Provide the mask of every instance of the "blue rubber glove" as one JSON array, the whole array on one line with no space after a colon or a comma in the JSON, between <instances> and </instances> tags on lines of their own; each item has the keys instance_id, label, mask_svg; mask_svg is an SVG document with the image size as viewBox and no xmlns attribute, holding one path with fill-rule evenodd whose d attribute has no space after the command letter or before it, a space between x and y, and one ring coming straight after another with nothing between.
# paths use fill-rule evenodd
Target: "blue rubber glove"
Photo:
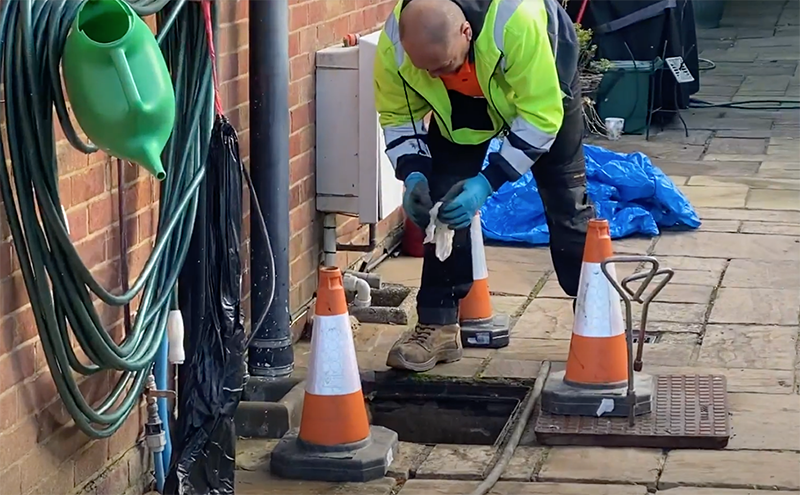
<instances>
[{"instance_id":1,"label":"blue rubber glove","mask_svg":"<svg viewBox=\"0 0 800 495\"><path fill-rule=\"evenodd\" d=\"M474 216L493 192L491 185L488 179L480 172L478 175L454 185L446 195L440 208L438 216L439 220L454 230L468 228Z\"/></svg>"},{"instance_id":2,"label":"blue rubber glove","mask_svg":"<svg viewBox=\"0 0 800 495\"><path fill-rule=\"evenodd\" d=\"M419 172L413 172L406 177L404 182L405 190L403 197L403 207L408 217L418 226L424 230L430 222L430 211L433 206L430 194L429 184L425 176Z\"/></svg>"}]
</instances>

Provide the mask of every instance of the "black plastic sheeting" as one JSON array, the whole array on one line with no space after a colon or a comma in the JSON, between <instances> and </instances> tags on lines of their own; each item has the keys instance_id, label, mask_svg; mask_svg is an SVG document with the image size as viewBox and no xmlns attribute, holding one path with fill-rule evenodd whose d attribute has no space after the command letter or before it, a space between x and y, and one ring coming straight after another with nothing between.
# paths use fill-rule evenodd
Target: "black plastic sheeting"
<instances>
[{"instance_id":1,"label":"black plastic sheeting","mask_svg":"<svg viewBox=\"0 0 800 495\"><path fill-rule=\"evenodd\" d=\"M240 256L242 205L242 181L238 139L235 130L225 117L219 116L215 122L209 150L205 191L206 224L195 227L208 229L204 249L207 266L205 273L206 306L200 327L187 330L185 341L187 359L180 372L185 376L179 396L179 416L174 433L173 457L163 492L170 495L234 495L235 447L234 415L241 398L244 374L245 335L241 305L241 267Z\"/></svg>"}]
</instances>

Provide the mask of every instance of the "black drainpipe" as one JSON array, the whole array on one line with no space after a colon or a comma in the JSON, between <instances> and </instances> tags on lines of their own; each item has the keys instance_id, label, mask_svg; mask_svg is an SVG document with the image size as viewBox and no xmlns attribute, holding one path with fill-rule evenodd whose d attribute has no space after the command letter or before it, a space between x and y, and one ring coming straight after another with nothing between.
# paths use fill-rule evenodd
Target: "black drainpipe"
<instances>
[{"instance_id":1,"label":"black drainpipe","mask_svg":"<svg viewBox=\"0 0 800 495\"><path fill-rule=\"evenodd\" d=\"M289 210L289 115L288 0L249 0L249 35L250 147L250 167L255 190L263 212L275 259L275 273L268 273L266 260L269 253L264 239L260 236L257 215L251 214L251 321L258 318L268 303L270 277L276 277L274 300L264 324L259 328L248 350L248 362L249 374L254 377L275 378L290 376L295 365L291 337L289 301L289 245L290 233Z\"/></svg>"}]
</instances>

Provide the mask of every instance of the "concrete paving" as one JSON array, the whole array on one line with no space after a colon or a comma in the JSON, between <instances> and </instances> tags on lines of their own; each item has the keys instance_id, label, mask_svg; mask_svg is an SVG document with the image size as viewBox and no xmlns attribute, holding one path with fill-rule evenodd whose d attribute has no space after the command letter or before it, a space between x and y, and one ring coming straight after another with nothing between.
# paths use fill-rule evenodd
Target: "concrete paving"
<instances>
[{"instance_id":1,"label":"concrete paving","mask_svg":"<svg viewBox=\"0 0 800 495\"><path fill-rule=\"evenodd\" d=\"M800 494L800 278L800 110L745 110L717 108L682 111L691 133L687 139L677 120L645 141L643 136L625 136L618 142L597 142L616 151L643 151L686 192L704 223L696 232L667 232L657 238L631 238L614 242L616 253L651 254L676 271L673 281L652 306L649 329L661 336L659 342L645 345L645 371L653 373L710 373L727 375L733 435L726 450L711 451L521 446L492 494L499 495L744 495L773 491ZM468 349L462 361L436 367L429 375L474 379L532 380L543 360L566 361L572 322L571 300L558 288L547 249L489 246L487 252L494 307L513 316L512 345L496 351ZM800 11L798 2L730 2L720 29L699 31L701 57L715 61L716 69L702 73L700 99L715 102L800 99ZM490 468L496 453L492 447L404 444L386 479L359 485L338 485L277 480L267 474L269 441L240 441L237 494L460 495L471 491ZM356 339L359 366L365 370L385 370L386 351L404 329L398 326L360 325ZM403 257L389 260L378 268L385 281L417 286L421 260ZM307 359L308 343L300 343L296 352L298 367Z\"/></svg>"}]
</instances>

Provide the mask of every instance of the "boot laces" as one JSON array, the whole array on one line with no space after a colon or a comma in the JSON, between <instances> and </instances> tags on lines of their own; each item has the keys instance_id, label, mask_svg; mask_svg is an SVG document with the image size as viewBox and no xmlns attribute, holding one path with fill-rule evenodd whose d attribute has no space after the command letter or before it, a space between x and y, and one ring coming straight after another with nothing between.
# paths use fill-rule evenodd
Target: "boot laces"
<instances>
[{"instance_id":1,"label":"boot laces","mask_svg":"<svg viewBox=\"0 0 800 495\"><path fill-rule=\"evenodd\" d=\"M417 325L417 326L409 337L407 341L410 343L416 343L425 346L434 332L436 328L429 326Z\"/></svg>"}]
</instances>

